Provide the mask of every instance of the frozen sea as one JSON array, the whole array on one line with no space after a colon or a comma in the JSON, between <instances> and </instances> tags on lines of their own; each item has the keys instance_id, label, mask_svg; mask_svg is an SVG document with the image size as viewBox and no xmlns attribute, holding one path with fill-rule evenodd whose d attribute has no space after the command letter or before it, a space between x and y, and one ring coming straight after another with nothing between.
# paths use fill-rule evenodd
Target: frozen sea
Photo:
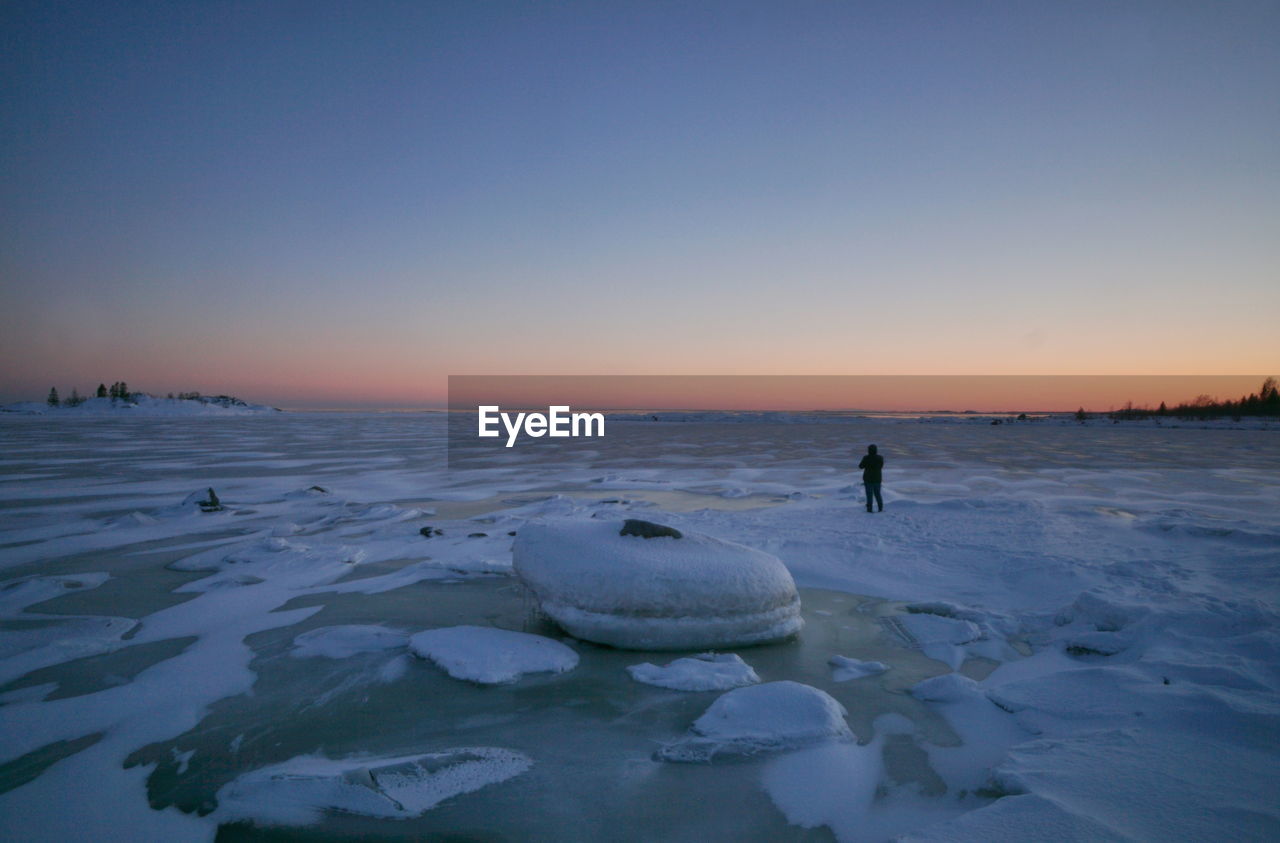
<instances>
[{"instance_id":1,"label":"frozen sea","mask_svg":"<svg viewBox=\"0 0 1280 843\"><path fill-rule=\"evenodd\" d=\"M1280 431L1110 425L936 423L886 418L810 424L701 420L630 424L624 448L567 450L553 461L498 457L486 468L449 469L440 415L288 413L224 418L0 418L0 838L15 840L395 839L554 840L1277 840L1280 828ZM710 655L619 651L569 638L545 619L511 572L513 536L526 524L594 518L641 518L747 545L779 557L799 585L806 627L794 639ZM798 683L816 690L818 728L808 730L786 706L752 713L751 735L729 735L734 750L683 764L680 748L713 740L694 726L722 695ZM871 441L886 455L884 513L866 514L854 465ZM195 502L212 486L224 509L205 513ZM490 646L492 628L530 636Z\"/></svg>"}]
</instances>

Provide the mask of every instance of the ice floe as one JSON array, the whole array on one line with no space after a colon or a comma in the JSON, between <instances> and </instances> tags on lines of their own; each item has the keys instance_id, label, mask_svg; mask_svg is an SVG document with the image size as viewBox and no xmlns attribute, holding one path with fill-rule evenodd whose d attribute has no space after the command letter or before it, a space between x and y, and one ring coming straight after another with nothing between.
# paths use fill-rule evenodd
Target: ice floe
<instances>
[{"instance_id":1,"label":"ice floe","mask_svg":"<svg viewBox=\"0 0 1280 843\"><path fill-rule=\"evenodd\" d=\"M838 655L829 658L829 664L832 668L832 677L834 681L841 682L880 674L888 670L888 666L878 661L865 661Z\"/></svg>"},{"instance_id":2,"label":"ice floe","mask_svg":"<svg viewBox=\"0 0 1280 843\"><path fill-rule=\"evenodd\" d=\"M688 735L661 748L657 756L664 760L679 762L702 762L794 748L830 739L852 740L853 735L845 719L847 712L841 704L822 690L789 680L784 680L734 689L719 697L691 726Z\"/></svg>"},{"instance_id":3,"label":"ice floe","mask_svg":"<svg viewBox=\"0 0 1280 843\"><path fill-rule=\"evenodd\" d=\"M655 686L684 691L700 691L723 690L759 683L760 679L752 667L735 654L721 654L705 653L689 657L677 659L664 666L645 663L630 666L626 669L636 681Z\"/></svg>"},{"instance_id":4,"label":"ice floe","mask_svg":"<svg viewBox=\"0 0 1280 843\"><path fill-rule=\"evenodd\" d=\"M406 646L410 640L408 634L378 625L344 625L313 629L296 637L291 655L301 658L310 657L323 657L333 659L347 658L360 653L385 651Z\"/></svg>"},{"instance_id":5,"label":"ice floe","mask_svg":"<svg viewBox=\"0 0 1280 843\"><path fill-rule=\"evenodd\" d=\"M409 818L421 815L447 799L513 778L532 768L531 758L513 750L489 747L469 747L408 756L333 760L314 756L305 756L243 774L218 790L218 820L249 820L266 825L306 825L319 821L329 811L385 818Z\"/></svg>"},{"instance_id":6,"label":"ice floe","mask_svg":"<svg viewBox=\"0 0 1280 843\"><path fill-rule=\"evenodd\" d=\"M578 663L578 654L566 645L542 636L494 628L463 625L419 632L410 638L409 645L412 652L433 662L454 678L482 684L512 683L528 673L562 673L573 669Z\"/></svg>"}]
</instances>

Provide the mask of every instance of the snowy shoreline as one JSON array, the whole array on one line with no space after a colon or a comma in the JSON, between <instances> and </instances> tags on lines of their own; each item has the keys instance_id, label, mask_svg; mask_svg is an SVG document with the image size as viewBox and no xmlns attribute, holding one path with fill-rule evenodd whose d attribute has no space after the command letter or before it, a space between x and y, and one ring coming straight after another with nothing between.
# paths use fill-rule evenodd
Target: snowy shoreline
<instances>
[{"instance_id":1,"label":"snowy shoreline","mask_svg":"<svg viewBox=\"0 0 1280 843\"><path fill-rule=\"evenodd\" d=\"M37 416L48 418L102 418L216 416L238 416L281 413L280 409L264 405L251 404L226 396L203 396L195 398L163 398L139 394L128 400L94 397L75 405L65 404L54 406L44 402L19 402L0 406L0 415Z\"/></svg>"},{"instance_id":2,"label":"snowy shoreline","mask_svg":"<svg viewBox=\"0 0 1280 843\"><path fill-rule=\"evenodd\" d=\"M1018 427L1092 427L1111 425L1128 428L1192 428L1203 429L1280 430L1280 418L1264 417L1195 419L1171 415L1129 419L1112 419L1104 412L1092 412L1085 421L1078 420L1073 413L1061 412L931 412L909 413L868 411L847 413L835 412L662 411L654 412L606 412L606 422L686 424L713 424L846 425L864 423L898 423L992 425L997 422Z\"/></svg>"}]
</instances>

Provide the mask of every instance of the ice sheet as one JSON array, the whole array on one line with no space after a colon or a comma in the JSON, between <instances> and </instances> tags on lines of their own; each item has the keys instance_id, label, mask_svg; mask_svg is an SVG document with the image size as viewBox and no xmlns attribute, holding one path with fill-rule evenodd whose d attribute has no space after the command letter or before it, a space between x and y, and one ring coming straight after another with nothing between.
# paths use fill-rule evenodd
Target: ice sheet
<instances>
[{"instance_id":1,"label":"ice sheet","mask_svg":"<svg viewBox=\"0 0 1280 843\"><path fill-rule=\"evenodd\" d=\"M0 567L0 668L12 681L0 687L1 834L8 839L124 835L139 839L208 839L217 831L217 787L311 750L270 755L274 727L303 713L328 724L317 739L339 745L324 758L408 759L458 746L508 747L537 763L506 786L480 789L397 823L466 822L510 836L487 800L538 775L542 794L603 742L614 755L613 801L573 808L577 817L646 816L674 799L651 755L697 719L707 701L634 682L624 669L646 658L619 653L614 686L595 669L480 688L408 659L395 642L441 623L412 613L423 585L492 578L513 588L511 543L538 525L647 518L777 557L798 586L877 596L906 605L893 617L947 678L919 685L882 651L847 646L837 606L826 616L808 681L847 707L850 722L870 722L858 705L876 693L896 693L914 730L857 727L864 744L838 740L744 764L695 768L682 809L704 833L764 838L823 824L844 839L1214 838L1227 829L1260 840L1280 835L1277 747L1280 740L1280 462L1276 431L1097 425L1027 426L876 421L775 425L751 418L638 426L633 453L604 466L587 457L446 471L442 430L429 416L278 415L237 418L0 418ZM434 733L431 705L414 709L414 727L381 746L367 709L429 681L446 682L452 708L478 707L465 742ZM559 712L599 726L576 746L572 728L529 727L518 697L545 683L564 695ZM852 465L871 440L886 454L885 513L867 516ZM890 666L871 679L844 681L826 663L834 654ZM522 805L537 828L575 829L560 805ZM109 671L136 646L169 643L173 648L118 677ZM236 715L268 680L279 700L260 723ZM727 817L715 796L755 789L768 796ZM227 751L225 779L212 778L208 749L192 750L212 733ZM186 496L213 486L226 508L213 514L180 505ZM742 652L766 681L779 679L768 647ZM333 831L331 807L313 801L321 828ZM446 623L485 625L488 618L463 612ZM842 775L862 789L840 795L830 782ZM168 800L169 788L201 794L181 803ZM385 703L378 726L403 708ZM910 781L893 779L892 769L916 770ZM885 640L909 642L885 623ZM481 500L480 512L450 508Z\"/></svg>"}]
</instances>

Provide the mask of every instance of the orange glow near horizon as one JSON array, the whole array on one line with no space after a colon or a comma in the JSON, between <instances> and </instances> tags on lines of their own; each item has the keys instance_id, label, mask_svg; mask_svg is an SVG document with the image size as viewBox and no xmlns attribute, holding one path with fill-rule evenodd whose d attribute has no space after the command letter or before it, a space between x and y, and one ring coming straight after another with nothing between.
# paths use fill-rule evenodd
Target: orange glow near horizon
<instances>
[{"instance_id":1,"label":"orange glow near horizon","mask_svg":"<svg viewBox=\"0 0 1280 843\"><path fill-rule=\"evenodd\" d=\"M450 407L468 410L482 403L512 408L567 404L576 408L651 410L663 409L764 411L857 410L896 411L1072 411L1080 407L1098 412L1126 405L1157 407L1163 400L1170 406L1195 399L1200 393L1231 400L1258 390L1264 376L1019 376L455 376L450 378Z\"/></svg>"}]
</instances>

